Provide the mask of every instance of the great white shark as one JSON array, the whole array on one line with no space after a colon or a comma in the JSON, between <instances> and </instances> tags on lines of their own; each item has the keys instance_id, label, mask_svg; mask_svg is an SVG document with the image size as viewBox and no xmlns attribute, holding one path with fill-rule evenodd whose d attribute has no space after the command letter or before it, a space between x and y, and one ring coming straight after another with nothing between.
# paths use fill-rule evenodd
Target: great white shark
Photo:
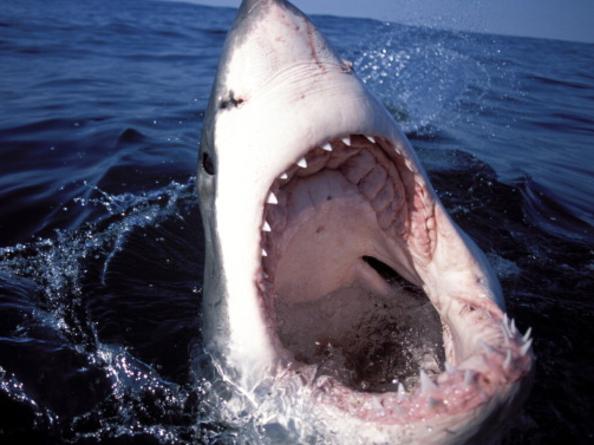
<instances>
[{"instance_id":1,"label":"great white shark","mask_svg":"<svg viewBox=\"0 0 594 445\"><path fill-rule=\"evenodd\" d=\"M533 362L531 331L522 334L507 316L500 286L483 253L446 213L412 147L391 115L356 76L351 63L340 58L309 19L285 0L244 0L226 40L204 122L198 172L198 187L206 250L203 298L203 338L222 374L258 405L273 397L284 397L281 410L288 418L302 415L318 421L325 442L440 444L495 443L507 417L514 414L524 398ZM351 376L364 364L348 363L350 352L374 349L381 340L382 320L420 325L425 323L399 303L407 292L392 285L397 276L407 285L421 290L436 315L438 337L444 358L429 373L419 357L413 378L393 362L389 371L402 376L383 385L366 383ZM378 361L385 362L391 357L375 354ZM264 381L270 390L261 390Z\"/></svg>"}]
</instances>

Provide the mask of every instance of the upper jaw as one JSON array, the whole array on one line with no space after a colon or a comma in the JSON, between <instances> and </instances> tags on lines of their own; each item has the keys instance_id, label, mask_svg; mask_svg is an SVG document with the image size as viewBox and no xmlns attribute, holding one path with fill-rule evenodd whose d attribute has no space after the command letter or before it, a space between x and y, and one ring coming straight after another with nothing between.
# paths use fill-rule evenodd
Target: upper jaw
<instances>
[{"instance_id":1,"label":"upper jaw","mask_svg":"<svg viewBox=\"0 0 594 445\"><path fill-rule=\"evenodd\" d=\"M330 139L316 147L310 149L276 177L270 186L265 202L262 226L263 235L262 252L268 263L274 263L270 257L278 257L287 246L278 237L279 232L285 240L296 234L286 234L287 220L292 216L299 219L308 218L310 227L314 218L321 218L319 230L334 232L340 231L352 219L352 234L361 232L359 241L351 243L351 250L339 238L332 240L323 234L312 233L303 239L303 245L320 236L326 246L325 251L316 254L312 245L312 261L318 261L327 269L332 269L341 259L322 261L330 251L360 259L366 256L376 257L396 270L411 282L420 285L421 281L415 269L414 260L409 254L408 242L417 243L410 234L419 230L421 224L425 241L430 242L426 227L432 213L430 200L427 208L413 209L413 203L417 185L412 164L399 146L381 136L348 134L334 139ZM310 185L296 188L292 184L308 179ZM413 212L426 214L419 219L410 217ZM431 255L430 249L419 250L419 255ZM323 221L334 214L334 221ZM274 246L268 241L275 234ZM294 197L299 189L302 198ZM352 212L360 212L354 220ZM290 196L294 205L289 205ZM337 206L336 202L344 203Z\"/></svg>"}]
</instances>

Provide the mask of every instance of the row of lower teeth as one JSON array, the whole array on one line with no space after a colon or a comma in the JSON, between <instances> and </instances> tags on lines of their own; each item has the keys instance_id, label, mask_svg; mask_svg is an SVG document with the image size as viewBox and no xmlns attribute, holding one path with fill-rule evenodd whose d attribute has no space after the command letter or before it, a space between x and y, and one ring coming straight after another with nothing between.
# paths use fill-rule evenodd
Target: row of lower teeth
<instances>
[{"instance_id":1,"label":"row of lower teeth","mask_svg":"<svg viewBox=\"0 0 594 445\"><path fill-rule=\"evenodd\" d=\"M426 409L430 410L453 409L451 397L461 396L462 400L468 388L479 383L481 371L471 369L457 368L445 362L445 371L437 377L437 381L433 380L423 369L419 369L418 385L416 391L407 391L403 384L392 381L398 386L394 394L396 402L411 402L413 405L405 405L413 412ZM504 371L509 371L512 364L512 359L519 360L526 357L530 352L532 347L532 331L530 327L523 336L516 327L514 321L509 319L505 313L500 325L505 338L505 357L500 365ZM382 416L387 414L385 410L398 409L398 405L384 404L385 395L375 395L361 405L360 398L352 399L353 409L364 408ZM454 386L447 383L451 379L455 379L459 383ZM486 346L487 352L491 354L497 350ZM514 357L512 343L513 341L518 352ZM327 381L321 380L317 386L323 387ZM500 350L497 354L502 357ZM444 388L447 392L439 391Z\"/></svg>"}]
</instances>

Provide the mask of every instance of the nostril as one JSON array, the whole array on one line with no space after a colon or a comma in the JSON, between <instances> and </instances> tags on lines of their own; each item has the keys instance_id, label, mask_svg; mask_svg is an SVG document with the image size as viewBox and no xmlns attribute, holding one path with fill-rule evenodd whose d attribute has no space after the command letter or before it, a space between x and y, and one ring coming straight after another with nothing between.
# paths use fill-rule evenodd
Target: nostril
<instances>
[{"instance_id":1,"label":"nostril","mask_svg":"<svg viewBox=\"0 0 594 445\"><path fill-rule=\"evenodd\" d=\"M216 173L215 172L214 164L210 155L206 152L205 151L202 155L202 164L204 171L208 174L212 176Z\"/></svg>"}]
</instances>

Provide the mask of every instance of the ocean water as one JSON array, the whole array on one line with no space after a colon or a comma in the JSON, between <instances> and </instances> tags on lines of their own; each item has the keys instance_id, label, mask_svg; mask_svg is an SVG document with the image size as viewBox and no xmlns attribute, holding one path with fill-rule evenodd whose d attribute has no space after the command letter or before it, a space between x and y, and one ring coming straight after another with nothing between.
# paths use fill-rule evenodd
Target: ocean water
<instances>
[{"instance_id":1,"label":"ocean water","mask_svg":"<svg viewBox=\"0 0 594 445\"><path fill-rule=\"evenodd\" d=\"M0 11L0 415L0 443L142 444L275 442L271 429L253 416L221 417L221 393L225 388L201 347L200 306L203 258L201 227L194 187L199 135L218 56L235 11L173 2L131 1L40 1L3 2ZM368 20L323 16L313 20L402 124L450 213L487 253L501 279L510 313L522 329L533 326L537 361L533 391L521 415L511 420L505 444L593 443L594 365L591 342L594 331L594 45L554 41L447 32Z\"/></svg>"}]
</instances>

